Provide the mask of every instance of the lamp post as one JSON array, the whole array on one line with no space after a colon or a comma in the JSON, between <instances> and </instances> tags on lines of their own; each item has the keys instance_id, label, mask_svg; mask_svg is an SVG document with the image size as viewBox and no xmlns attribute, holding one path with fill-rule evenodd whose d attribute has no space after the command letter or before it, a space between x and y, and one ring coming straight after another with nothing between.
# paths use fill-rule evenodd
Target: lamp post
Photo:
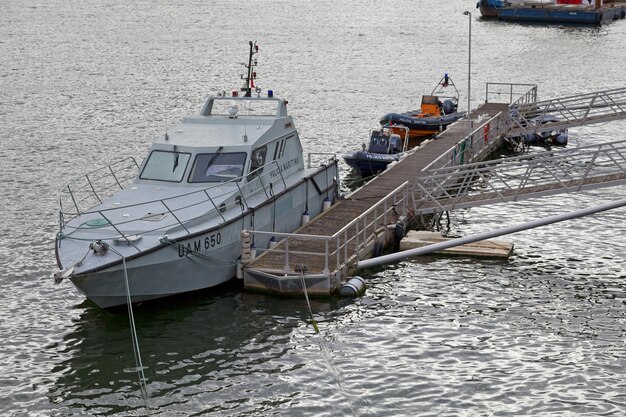
<instances>
[{"instance_id":1,"label":"lamp post","mask_svg":"<svg viewBox=\"0 0 626 417\"><path fill-rule=\"evenodd\" d=\"M467 111L468 123L468 138L470 135L472 130L471 113L471 27L472 15L470 11L466 11L462 14L469 16L469 35L468 58L468 89L467 93L468 97L468 107Z\"/></svg>"}]
</instances>

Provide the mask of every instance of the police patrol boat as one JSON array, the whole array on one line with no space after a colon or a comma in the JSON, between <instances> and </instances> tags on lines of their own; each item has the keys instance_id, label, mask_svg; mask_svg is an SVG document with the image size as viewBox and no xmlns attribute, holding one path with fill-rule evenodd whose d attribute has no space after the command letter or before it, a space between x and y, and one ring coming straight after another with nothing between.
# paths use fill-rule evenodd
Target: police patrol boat
<instances>
[{"instance_id":1,"label":"police patrol boat","mask_svg":"<svg viewBox=\"0 0 626 417\"><path fill-rule=\"evenodd\" d=\"M343 154L342 157L349 166L357 170L363 178L369 177L385 170L389 164L399 161L407 152L409 143L409 129L402 126L397 126L393 128L383 126L383 127L370 130L369 140L369 144L362 144L362 149ZM402 131L404 128L404 136L393 132Z\"/></svg>"},{"instance_id":2,"label":"police patrol boat","mask_svg":"<svg viewBox=\"0 0 626 417\"><path fill-rule=\"evenodd\" d=\"M291 232L300 227L304 212L313 217L321 212L325 202L337 191L338 167L336 158L327 158L316 168L305 168L301 141L292 119L287 113L287 101L273 96L271 89L262 98L260 88L254 86L257 46L251 42L244 88L228 97L224 95L209 97L199 115L188 117L155 142L141 165L131 157L109 165L70 182L60 193L60 229L56 237L55 250L59 271L55 275L57 282L67 277L87 297L104 309L154 299L217 286L236 277L241 248L242 229L276 232ZM258 246L267 246L271 238L252 242Z\"/></svg>"}]
</instances>

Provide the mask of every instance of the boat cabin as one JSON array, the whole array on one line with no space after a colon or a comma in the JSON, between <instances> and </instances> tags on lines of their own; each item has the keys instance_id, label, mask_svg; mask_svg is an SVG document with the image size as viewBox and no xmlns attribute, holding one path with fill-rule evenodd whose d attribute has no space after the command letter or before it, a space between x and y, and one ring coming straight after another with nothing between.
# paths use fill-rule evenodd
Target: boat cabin
<instances>
[{"instance_id":1,"label":"boat cabin","mask_svg":"<svg viewBox=\"0 0 626 417\"><path fill-rule=\"evenodd\" d=\"M304 167L302 159L302 148L291 117L287 115L286 102L277 98L225 97L209 97L200 115L185 118L181 123L168 131L163 138L154 143L150 152L141 167L138 182L165 182L169 185L180 185L208 187L216 183L250 181L256 176L261 174L268 165L288 175Z\"/></svg>"}]
</instances>

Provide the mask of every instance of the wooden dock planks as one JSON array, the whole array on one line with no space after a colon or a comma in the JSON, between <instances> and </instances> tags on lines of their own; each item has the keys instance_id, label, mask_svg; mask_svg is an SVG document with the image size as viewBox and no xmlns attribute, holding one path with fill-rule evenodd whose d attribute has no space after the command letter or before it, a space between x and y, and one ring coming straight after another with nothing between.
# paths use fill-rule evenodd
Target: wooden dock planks
<instances>
[{"instance_id":1,"label":"wooden dock planks","mask_svg":"<svg viewBox=\"0 0 626 417\"><path fill-rule=\"evenodd\" d=\"M435 139L423 145L420 149L389 168L385 172L354 192L344 199L338 201L327 211L296 231L297 234L331 236L362 214L392 191L407 181L411 181L420 176L425 168L464 138L467 134L465 118L461 120L446 130ZM290 241L289 247L290 255L289 264L306 264L309 273L322 272L325 267L325 260L321 257L311 256L306 253L315 252L320 253L324 251L324 242L307 240L298 242ZM271 251L263 254L253 261L250 267L255 269L268 270L282 270L285 263L284 254L280 251ZM508 108L507 104L486 103L474 111L474 115L485 115L489 118ZM333 266L331 261L330 270Z\"/></svg>"}]
</instances>

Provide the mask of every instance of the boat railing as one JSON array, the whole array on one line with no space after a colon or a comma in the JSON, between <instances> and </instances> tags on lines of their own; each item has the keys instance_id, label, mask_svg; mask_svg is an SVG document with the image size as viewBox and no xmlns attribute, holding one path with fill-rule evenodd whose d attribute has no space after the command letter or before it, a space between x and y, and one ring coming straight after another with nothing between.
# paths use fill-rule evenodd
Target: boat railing
<instances>
[{"instance_id":1,"label":"boat railing","mask_svg":"<svg viewBox=\"0 0 626 417\"><path fill-rule=\"evenodd\" d=\"M64 234L67 236L84 227L95 227L88 225L68 226L68 222L79 214L103 220L97 227L111 227L123 238L132 244L127 237L138 232L147 233L159 231L166 233L171 233L183 230L190 234L190 227L214 217L220 217L222 221L226 220L225 213L234 207L241 207L242 212L251 207L254 202L258 201L257 196L261 196L265 199L269 198L281 188L286 189L287 185L277 160L258 168L247 175L248 181L241 185L241 177L205 188L167 198L159 199L128 205L120 205L105 209L73 211L69 212L60 210L61 228L66 228ZM152 220L157 220L159 225L146 231L145 223ZM237 195L232 195L232 187L228 187L229 184L236 186L238 191ZM159 221L168 214L172 220L164 222ZM216 195L216 190L223 188L227 191ZM139 207L146 207L145 213L135 209ZM139 214L132 217L129 213L130 209ZM139 224L143 225L142 229L138 228Z\"/></svg>"},{"instance_id":2,"label":"boat railing","mask_svg":"<svg viewBox=\"0 0 626 417\"><path fill-rule=\"evenodd\" d=\"M311 168L318 167L324 165L328 165L334 163L335 160L337 160L337 154L329 152L309 152L307 159L307 168Z\"/></svg>"},{"instance_id":3,"label":"boat railing","mask_svg":"<svg viewBox=\"0 0 626 417\"><path fill-rule=\"evenodd\" d=\"M73 217L99 204L105 199L109 197L118 191L125 188L138 175L139 165L133 157L128 157L103 167L94 170L82 176L71 181L60 191L59 204L62 226L64 223L64 216L69 215Z\"/></svg>"},{"instance_id":4,"label":"boat railing","mask_svg":"<svg viewBox=\"0 0 626 417\"><path fill-rule=\"evenodd\" d=\"M409 185L408 180L388 194L382 199L331 236L290 233L279 233L263 231L250 231L251 235L264 236L266 242L271 235L280 240L279 244L265 248L256 248L262 253L266 252L265 257L275 253L282 261L282 269L286 274L297 270L296 266L306 265L308 273L321 273L329 277L333 275L339 280L341 276L345 276L352 263L362 257L365 250L371 250L377 239L391 226L395 225L402 213L407 213L409 205Z\"/></svg>"},{"instance_id":5,"label":"boat railing","mask_svg":"<svg viewBox=\"0 0 626 417\"><path fill-rule=\"evenodd\" d=\"M208 97L201 112L201 116L217 116L236 117L257 116L277 118L287 117L287 102L283 99L275 97L244 97L231 97L223 95L221 96L214 96ZM239 107L241 104L241 114ZM232 107L236 105L236 110Z\"/></svg>"},{"instance_id":6,"label":"boat railing","mask_svg":"<svg viewBox=\"0 0 626 417\"><path fill-rule=\"evenodd\" d=\"M511 83L500 83L488 82L486 85L486 94L485 103L507 103L512 105L525 104L537 101L537 84Z\"/></svg>"}]
</instances>

